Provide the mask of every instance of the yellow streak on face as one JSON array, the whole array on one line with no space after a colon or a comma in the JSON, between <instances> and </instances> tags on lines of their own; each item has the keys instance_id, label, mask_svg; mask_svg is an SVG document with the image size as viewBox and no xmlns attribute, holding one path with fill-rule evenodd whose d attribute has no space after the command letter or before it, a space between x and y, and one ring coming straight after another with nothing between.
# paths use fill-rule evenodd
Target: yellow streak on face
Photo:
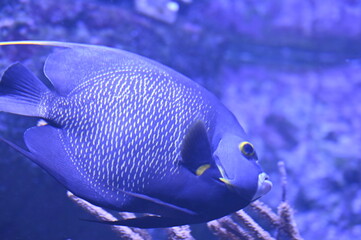
<instances>
[{"instance_id":1,"label":"yellow streak on face","mask_svg":"<svg viewBox=\"0 0 361 240\"><path fill-rule=\"evenodd\" d=\"M227 179L223 178L219 178L219 180L223 182L227 185L231 185L230 181Z\"/></svg>"},{"instance_id":2,"label":"yellow streak on face","mask_svg":"<svg viewBox=\"0 0 361 240\"><path fill-rule=\"evenodd\" d=\"M202 165L199 167L198 168L196 171L196 175L199 176L203 174L206 170L210 168L210 164L205 164L203 165Z\"/></svg>"}]
</instances>

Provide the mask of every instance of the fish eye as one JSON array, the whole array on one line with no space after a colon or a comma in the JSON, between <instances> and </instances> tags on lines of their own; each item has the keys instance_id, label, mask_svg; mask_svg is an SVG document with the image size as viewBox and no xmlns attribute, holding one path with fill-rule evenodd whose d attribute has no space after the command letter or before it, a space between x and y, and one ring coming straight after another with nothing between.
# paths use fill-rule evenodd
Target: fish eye
<instances>
[{"instance_id":1,"label":"fish eye","mask_svg":"<svg viewBox=\"0 0 361 240\"><path fill-rule=\"evenodd\" d=\"M253 157L255 155L255 151L253 145L250 143L246 141L243 142L239 144L239 148L243 155L245 155L247 157Z\"/></svg>"}]
</instances>

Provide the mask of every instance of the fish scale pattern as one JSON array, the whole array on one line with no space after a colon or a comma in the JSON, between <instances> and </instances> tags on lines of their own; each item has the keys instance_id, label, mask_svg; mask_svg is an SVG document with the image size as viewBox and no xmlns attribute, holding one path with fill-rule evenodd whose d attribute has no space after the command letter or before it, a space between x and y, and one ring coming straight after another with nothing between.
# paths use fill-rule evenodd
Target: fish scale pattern
<instances>
[{"instance_id":1,"label":"fish scale pattern","mask_svg":"<svg viewBox=\"0 0 361 240\"><path fill-rule=\"evenodd\" d=\"M65 149L79 172L89 183L94 189L103 195L116 201L122 201L123 190L141 193L146 192L149 183L160 183L167 174L176 175L178 171L182 141L190 125L199 120L203 121L208 131L215 116L212 106L203 95L207 93L194 83L183 84L178 81L166 71L158 70L148 66L138 66L130 64L117 68L109 68L95 74L77 87L66 97L57 97L51 108L50 118L64 128L63 141Z\"/></svg>"}]
</instances>

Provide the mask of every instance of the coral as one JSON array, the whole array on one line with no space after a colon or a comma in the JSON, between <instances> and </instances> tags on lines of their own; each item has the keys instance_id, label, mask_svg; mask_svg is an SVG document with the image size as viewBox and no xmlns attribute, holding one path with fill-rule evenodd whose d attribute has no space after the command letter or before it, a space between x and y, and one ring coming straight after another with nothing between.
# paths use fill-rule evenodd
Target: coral
<instances>
[{"instance_id":1,"label":"coral","mask_svg":"<svg viewBox=\"0 0 361 240\"><path fill-rule=\"evenodd\" d=\"M70 192L68 191L67 193L68 197L72 200L78 205L90 213L95 216L100 220L107 221L114 221L118 220L113 215L101 208L91 204L88 202L76 196ZM140 229L134 230L130 228L122 226L111 226L112 230L118 234L121 238L121 239L128 240L143 240L151 239L150 235L145 231ZM120 216L125 219L126 218L125 214Z\"/></svg>"},{"instance_id":2,"label":"coral","mask_svg":"<svg viewBox=\"0 0 361 240\"><path fill-rule=\"evenodd\" d=\"M239 239L250 240L286 240L290 239L295 240L302 240L293 217L294 212L286 200L286 188L287 180L285 167L283 162L279 162L279 169L282 179L282 200L278 207L278 213L273 212L266 204L258 200L250 204L250 211L258 215L265 223L266 227L277 230L275 234L270 230L266 230L261 226L248 214L244 210L240 210L229 216L208 222L207 226L212 233L220 240L235 240ZM78 205L100 220L107 221L117 221L118 219L105 210L90 203L76 196L68 191L68 197L74 201ZM145 230L134 228L112 225L111 229L120 236L120 239L131 240L148 240L152 239L150 234ZM173 240L180 240L184 239L191 240L196 240L191 234L190 225L167 228L168 239ZM129 213L120 213L120 217L123 219L135 217ZM276 235L274 238L272 235Z\"/></svg>"},{"instance_id":3,"label":"coral","mask_svg":"<svg viewBox=\"0 0 361 240\"><path fill-rule=\"evenodd\" d=\"M180 240L185 239L190 240L194 240L193 236L192 238L190 227L187 225L183 225L185 226L179 226L173 227L168 229L168 239L175 240Z\"/></svg>"},{"instance_id":4,"label":"coral","mask_svg":"<svg viewBox=\"0 0 361 240\"><path fill-rule=\"evenodd\" d=\"M220 219L211 221L207 223L208 228L212 231L214 235L218 237L220 240L224 240L249 239L253 239L252 236L235 223L233 221L230 217L227 216Z\"/></svg>"}]
</instances>

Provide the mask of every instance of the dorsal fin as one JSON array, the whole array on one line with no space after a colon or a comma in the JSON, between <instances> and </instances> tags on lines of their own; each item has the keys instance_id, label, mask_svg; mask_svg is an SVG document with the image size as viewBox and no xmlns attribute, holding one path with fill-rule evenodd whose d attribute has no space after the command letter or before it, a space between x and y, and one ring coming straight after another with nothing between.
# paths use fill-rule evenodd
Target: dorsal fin
<instances>
[{"instance_id":1,"label":"dorsal fin","mask_svg":"<svg viewBox=\"0 0 361 240\"><path fill-rule=\"evenodd\" d=\"M59 94L64 96L68 94L76 87L86 81L97 81L104 78L99 77L103 75L111 75L115 73L127 72L131 71L133 72L143 64L145 65L152 64L150 65L157 64L151 60L142 57L122 50L99 46L81 44L46 41L18 41L14 42L0 42L0 46L9 45L39 45L57 47L63 48L49 55L45 63L44 69L44 73L52 83L56 92ZM134 62L136 59L136 65Z\"/></svg>"},{"instance_id":2,"label":"dorsal fin","mask_svg":"<svg viewBox=\"0 0 361 240\"><path fill-rule=\"evenodd\" d=\"M49 55L44 66L44 73L53 84L57 92L61 95L67 95L78 86L87 82L100 81L108 78L104 77L104 75L109 76L130 71L135 71L133 61L133 57L140 58L136 55L120 50L97 46L71 44L69 48L59 50Z\"/></svg>"},{"instance_id":3,"label":"dorsal fin","mask_svg":"<svg viewBox=\"0 0 361 240\"><path fill-rule=\"evenodd\" d=\"M109 75L123 71L121 66L125 64L126 59L116 52L107 48L101 47L98 48L94 47L75 46L70 48L60 50L50 54L45 63L44 68L44 73L53 84L57 92L61 95L67 95L78 86L88 81L97 81L105 74Z\"/></svg>"}]
</instances>

